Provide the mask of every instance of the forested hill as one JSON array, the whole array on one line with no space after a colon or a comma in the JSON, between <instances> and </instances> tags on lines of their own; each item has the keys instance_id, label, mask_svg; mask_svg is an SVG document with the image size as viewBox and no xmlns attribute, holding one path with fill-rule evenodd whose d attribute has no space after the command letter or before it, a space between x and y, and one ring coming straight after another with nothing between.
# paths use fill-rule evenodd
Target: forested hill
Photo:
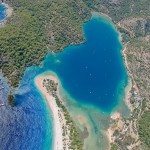
<instances>
[{"instance_id":1,"label":"forested hill","mask_svg":"<svg viewBox=\"0 0 150 150\"><path fill-rule=\"evenodd\" d=\"M1 56L0 67L4 75L8 78L10 83L13 87L17 87L24 71L27 66L38 65L42 60L45 56L48 50L56 52L62 50L66 45L72 44L79 43L83 41L82 28L82 23L89 19L91 14L87 6L82 1L76 0L78 1L70 0L42 0L42 2L39 0L15 0L11 3L8 3L13 6L14 11L12 17L8 19L6 27L0 28L0 44Z\"/></svg>"}]
</instances>

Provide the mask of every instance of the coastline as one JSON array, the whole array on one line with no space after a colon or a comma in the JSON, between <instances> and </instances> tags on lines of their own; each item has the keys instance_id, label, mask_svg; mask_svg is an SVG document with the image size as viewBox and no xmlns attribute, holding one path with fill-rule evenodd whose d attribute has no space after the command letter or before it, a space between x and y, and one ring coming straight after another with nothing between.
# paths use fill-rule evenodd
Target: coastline
<instances>
[{"instance_id":1,"label":"coastline","mask_svg":"<svg viewBox=\"0 0 150 150\"><path fill-rule=\"evenodd\" d=\"M4 14L5 12L6 17L2 20L0 20L0 27L4 27L7 21L7 18L12 16L13 10L12 6L11 8L7 3L0 3L2 5L6 8Z\"/></svg>"},{"instance_id":2,"label":"coastline","mask_svg":"<svg viewBox=\"0 0 150 150\"><path fill-rule=\"evenodd\" d=\"M122 128L120 124L122 124L122 121L123 117L121 113L116 111L114 112L110 115L110 125L106 132L106 135L108 138L110 145L114 142L114 138L113 134L117 128ZM132 87L132 83L130 78L129 77L128 83L125 89L125 103L126 105L129 109L129 111L133 111L131 110L133 109L131 104L130 101L131 94L130 92Z\"/></svg>"},{"instance_id":3,"label":"coastline","mask_svg":"<svg viewBox=\"0 0 150 150\"><path fill-rule=\"evenodd\" d=\"M60 109L57 105L54 97L49 93L47 91L45 87L43 87L43 81L44 79L48 79L52 80L56 83L58 83L57 77L56 79L54 76L50 75L40 75L36 77L35 80L36 87L38 88L43 97L46 101L49 107L51 112L52 112L53 120L54 134L53 149L56 150L62 150L65 144L66 148L67 148L69 141L69 137L67 134L64 138L63 135L63 127L66 123L63 112ZM66 138L66 140L63 139Z\"/></svg>"},{"instance_id":4,"label":"coastline","mask_svg":"<svg viewBox=\"0 0 150 150\"><path fill-rule=\"evenodd\" d=\"M127 57L125 52L127 49L127 47L128 43L127 43L122 47L124 47L122 51L121 50L122 57L123 55L123 60L128 76L128 83L126 87L125 88L125 98L124 100L126 105L129 109L129 111L133 111L131 110L133 109L131 104L130 102L131 94L130 92L133 86L132 81L131 79L133 78L131 74L130 73L128 66L127 60L126 57ZM111 126L107 129L106 134L108 138L110 145L109 150L111 147L111 145L114 141L113 134L116 129L117 128L121 125L119 125L119 119L120 121L123 117L122 114L116 111L114 112L110 115L110 122L117 122L116 126L114 128L113 125L109 125ZM122 40L121 33L119 33L119 41L121 42Z\"/></svg>"},{"instance_id":5,"label":"coastline","mask_svg":"<svg viewBox=\"0 0 150 150\"><path fill-rule=\"evenodd\" d=\"M6 3L0 3L7 9L5 10L6 18L5 19L11 16L13 11L13 8L11 7Z\"/></svg>"},{"instance_id":6,"label":"coastline","mask_svg":"<svg viewBox=\"0 0 150 150\"><path fill-rule=\"evenodd\" d=\"M130 102L131 94L130 90L131 91L133 84L132 86L132 82L129 76L127 87L126 85L125 91L126 95L125 93L125 102L130 111L132 111L133 107L132 109L132 106Z\"/></svg>"}]
</instances>

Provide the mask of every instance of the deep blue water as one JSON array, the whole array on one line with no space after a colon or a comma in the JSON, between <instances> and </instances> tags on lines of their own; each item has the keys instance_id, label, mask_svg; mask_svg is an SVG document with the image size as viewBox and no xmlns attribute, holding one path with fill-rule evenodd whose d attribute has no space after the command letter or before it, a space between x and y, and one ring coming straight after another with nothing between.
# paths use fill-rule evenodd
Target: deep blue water
<instances>
[{"instance_id":1,"label":"deep blue water","mask_svg":"<svg viewBox=\"0 0 150 150\"><path fill-rule=\"evenodd\" d=\"M48 150L52 148L52 128L53 130L52 123L52 119L47 108L47 106L39 93L34 86L33 77L35 75L33 71L32 72L28 71L28 72L23 78L23 80L20 87L19 88L15 93L15 107L11 108L8 104L7 100L7 96L9 89L6 84L4 80L5 79L1 80L1 83L0 88L5 87L4 89L0 91L1 93L1 97L0 101L1 103L5 103L5 106L0 108L0 150L5 150L9 149L18 150Z\"/></svg>"},{"instance_id":2,"label":"deep blue water","mask_svg":"<svg viewBox=\"0 0 150 150\"><path fill-rule=\"evenodd\" d=\"M5 12L4 12L6 8L2 5L0 3L0 20L3 20L6 16Z\"/></svg>"},{"instance_id":3,"label":"deep blue water","mask_svg":"<svg viewBox=\"0 0 150 150\"><path fill-rule=\"evenodd\" d=\"M74 46L70 46L64 49L64 51L58 54L53 54L49 53L43 62L43 67L33 67L27 68L25 72L19 88L15 92L15 105L17 106L11 109L7 102L7 94L9 90L8 86L4 80L2 80L3 84L1 86L5 87L2 91L1 98L1 102L5 102L6 106L0 108L0 150L5 150L9 149L18 150L45 150L52 149L53 136L52 117L43 98L35 87L34 82L34 78L38 75L46 71L52 71L57 74L61 82L63 87L72 98L76 100L76 102L95 107L100 109L106 112L111 112L114 107L119 103L119 95L123 93L121 90L127 81L127 77L125 69L122 58L120 52L122 47L120 43L118 38L118 34L113 25L107 20L99 16L95 15L90 21L84 24L83 29L86 40L86 43L79 45Z\"/></svg>"}]
</instances>

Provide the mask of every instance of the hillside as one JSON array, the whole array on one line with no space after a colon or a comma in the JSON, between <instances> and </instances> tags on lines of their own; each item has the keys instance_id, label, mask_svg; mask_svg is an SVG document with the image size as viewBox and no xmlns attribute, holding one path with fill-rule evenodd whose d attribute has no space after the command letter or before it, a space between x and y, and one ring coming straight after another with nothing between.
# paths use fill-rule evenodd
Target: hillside
<instances>
[{"instance_id":1,"label":"hillside","mask_svg":"<svg viewBox=\"0 0 150 150\"><path fill-rule=\"evenodd\" d=\"M79 1L62 0L58 1L48 0L40 1L36 0L15 0L10 3L14 9L13 16L7 20L7 25L0 29L0 45L1 55L0 68L2 69L2 73L7 77L12 87L17 87L24 71L27 66L39 65L49 50L56 52L63 50L63 48L70 44L81 43L83 40L82 30L82 26L83 22L84 22L90 18L90 12L84 3Z\"/></svg>"}]
</instances>

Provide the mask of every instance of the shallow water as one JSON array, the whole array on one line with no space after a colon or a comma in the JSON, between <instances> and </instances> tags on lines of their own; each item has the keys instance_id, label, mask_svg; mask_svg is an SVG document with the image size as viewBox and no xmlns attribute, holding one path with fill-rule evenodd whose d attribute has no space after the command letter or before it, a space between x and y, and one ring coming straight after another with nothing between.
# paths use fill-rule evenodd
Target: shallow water
<instances>
[{"instance_id":1,"label":"shallow water","mask_svg":"<svg viewBox=\"0 0 150 150\"><path fill-rule=\"evenodd\" d=\"M6 107L0 109L0 142L3 150L9 148L26 150L27 149L45 150L52 149L53 135L52 116L44 100L37 89L35 87L34 82L34 78L38 75L45 72L50 71L54 72L59 79L62 86L60 90L61 96L65 103L79 130L83 131L86 126L89 135L85 139L85 143L84 147L86 150L97 149L101 150L108 149L108 142L104 130L108 129L110 113L117 110L123 113L127 111L123 101L124 97L124 89L127 84L127 76L122 57L120 52L122 48L122 46L119 40L119 36L113 24L108 20L96 14L94 14L91 20L83 25L83 29L86 42L80 45L70 46L64 49L64 51L58 54L54 54L48 53L41 67L34 67L27 68L25 72L19 88L15 91L15 100L16 108L11 109L7 103L7 93L9 90L6 83L4 87L5 92L2 101L6 102Z\"/></svg>"}]
</instances>

